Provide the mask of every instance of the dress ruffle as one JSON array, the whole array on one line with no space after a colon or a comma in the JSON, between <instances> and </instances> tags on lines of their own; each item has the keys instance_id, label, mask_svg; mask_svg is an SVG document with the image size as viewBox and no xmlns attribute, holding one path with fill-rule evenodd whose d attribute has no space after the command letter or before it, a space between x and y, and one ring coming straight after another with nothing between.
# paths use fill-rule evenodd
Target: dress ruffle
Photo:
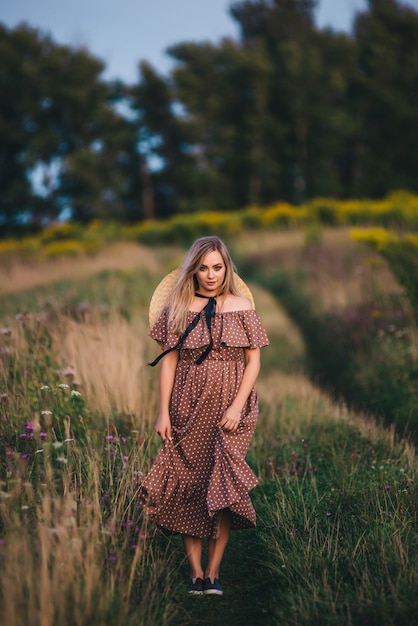
<instances>
[{"instance_id":1,"label":"dress ruffle","mask_svg":"<svg viewBox=\"0 0 418 626\"><path fill-rule=\"evenodd\" d=\"M255 527L256 515L248 492L258 484L257 478L240 453L233 445L233 435L226 433L219 428L216 434L213 470L208 484L195 483L193 472L186 472L177 445L172 442L166 441L150 471L139 488L138 497L144 511L157 526L174 533L195 534L192 519L189 531L186 526L190 511L197 508L201 511L206 511L202 534L214 538L218 536L218 523L221 511L229 508L232 514L232 529ZM181 520L177 526L176 518ZM172 515L176 510L176 516Z\"/></svg>"},{"instance_id":2,"label":"dress ruffle","mask_svg":"<svg viewBox=\"0 0 418 626\"><path fill-rule=\"evenodd\" d=\"M189 506L193 500L200 500L205 497L206 487L193 481L193 476L185 477L184 467L179 473L178 462L176 455L176 446L172 442L166 441L149 473L141 485L138 494L140 503L144 506L145 511L152 517L157 524L176 507Z\"/></svg>"},{"instance_id":3,"label":"dress ruffle","mask_svg":"<svg viewBox=\"0 0 418 626\"><path fill-rule=\"evenodd\" d=\"M245 310L222 313L215 313L213 327L220 325L220 344L229 347L240 347L253 349L267 346L269 341L260 319L255 310ZM172 326L168 324L168 308L166 307L150 331L149 336L157 341L166 349L176 346L179 340L179 335L173 332ZM210 342L210 336L204 314L190 311L188 322L192 321L196 315L200 316L199 322L182 344L183 349L193 349L207 346Z\"/></svg>"},{"instance_id":4,"label":"dress ruffle","mask_svg":"<svg viewBox=\"0 0 418 626\"><path fill-rule=\"evenodd\" d=\"M217 511L227 508L231 508L234 505L245 501L249 491L258 484L258 480L253 472L240 453L236 450L228 439L228 435L219 429L215 441L215 458L213 470L208 488L207 497L208 512L212 515Z\"/></svg>"}]
</instances>

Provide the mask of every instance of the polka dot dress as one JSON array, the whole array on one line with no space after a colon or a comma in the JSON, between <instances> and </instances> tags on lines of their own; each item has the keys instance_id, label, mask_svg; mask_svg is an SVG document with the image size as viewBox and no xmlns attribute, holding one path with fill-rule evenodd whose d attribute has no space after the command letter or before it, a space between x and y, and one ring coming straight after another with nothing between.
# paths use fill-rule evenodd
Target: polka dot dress
<instances>
[{"instance_id":1,"label":"polka dot dress","mask_svg":"<svg viewBox=\"0 0 418 626\"><path fill-rule=\"evenodd\" d=\"M172 427L172 442L166 441L139 491L139 498L145 510L155 521L158 526L169 531L199 537L216 537L221 509L229 508L232 514L232 529L253 527L257 519L248 492L259 482L246 462L245 457L258 418L258 404L256 390L252 390L242 411L238 430L233 433L225 432L217 424L236 396L245 369L244 348L256 348L268 345L268 338L257 313L253 310L215 313L212 322L213 349L199 366L195 362L208 346L210 339L204 313L189 312L189 324L197 314L201 319L181 346L169 408ZM168 311L164 310L149 334L166 349L177 345L178 337L168 326Z\"/></svg>"}]
</instances>

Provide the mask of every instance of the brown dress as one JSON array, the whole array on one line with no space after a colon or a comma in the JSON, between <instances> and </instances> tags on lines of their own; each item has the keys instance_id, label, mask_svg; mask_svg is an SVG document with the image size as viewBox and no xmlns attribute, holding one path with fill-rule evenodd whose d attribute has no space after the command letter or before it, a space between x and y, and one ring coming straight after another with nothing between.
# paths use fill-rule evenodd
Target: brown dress
<instances>
[{"instance_id":1,"label":"brown dress","mask_svg":"<svg viewBox=\"0 0 418 626\"><path fill-rule=\"evenodd\" d=\"M255 310L222 312L214 314L211 327L213 347L201 365L194 363L209 345L210 337L204 313L189 312L189 323L197 314L201 318L179 349L179 358L169 408L172 430L172 442L166 441L139 490L139 498L146 513L150 515L158 526L169 531L199 537L216 537L221 510L229 508L232 514L232 529L255 527L256 516L248 492L259 482L244 459L256 425L258 410L257 394L253 388L243 409L238 430L233 433L223 431L217 424L236 396L245 369L244 348L258 348L268 345L268 337ZM151 330L150 335L167 349L177 345L179 338L167 325L168 313L165 309Z\"/></svg>"}]
</instances>

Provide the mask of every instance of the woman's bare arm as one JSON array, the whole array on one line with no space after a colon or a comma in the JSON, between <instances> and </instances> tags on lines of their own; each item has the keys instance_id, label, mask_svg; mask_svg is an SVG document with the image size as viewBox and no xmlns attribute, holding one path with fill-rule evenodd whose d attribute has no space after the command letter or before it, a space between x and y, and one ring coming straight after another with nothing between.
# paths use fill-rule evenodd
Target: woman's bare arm
<instances>
[{"instance_id":1,"label":"woman's bare arm","mask_svg":"<svg viewBox=\"0 0 418 626\"><path fill-rule=\"evenodd\" d=\"M169 412L169 404L173 388L175 373L178 361L179 354L177 350L175 350L165 355L163 359L162 358L160 373L159 384L159 412L154 429L161 437L163 441L170 440L170 442L172 437L171 426L171 422Z\"/></svg>"},{"instance_id":2,"label":"woman's bare arm","mask_svg":"<svg viewBox=\"0 0 418 626\"><path fill-rule=\"evenodd\" d=\"M245 356L246 364L242 380L237 394L232 403L225 412L219 424L225 430L229 432L235 432L238 427L242 410L256 382L260 369L260 347L253 349L245 349Z\"/></svg>"}]
</instances>

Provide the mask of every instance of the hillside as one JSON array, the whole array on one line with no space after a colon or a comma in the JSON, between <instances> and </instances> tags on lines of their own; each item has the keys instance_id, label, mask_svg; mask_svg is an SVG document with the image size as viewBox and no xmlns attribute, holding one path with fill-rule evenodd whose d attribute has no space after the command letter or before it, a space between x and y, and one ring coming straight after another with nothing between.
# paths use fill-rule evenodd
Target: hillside
<instances>
[{"instance_id":1,"label":"hillside","mask_svg":"<svg viewBox=\"0 0 418 626\"><path fill-rule=\"evenodd\" d=\"M401 289L385 265L374 266L343 231L326 232L322 243L306 248L306 235L296 231L292 234L241 238L233 247L239 265L249 282L272 345L263 351L262 372L257 386L260 399L260 421L247 459L261 480L252 495L258 514L257 530L234 533L226 553L222 575L226 594L221 598L186 598L184 592L187 568L179 538L161 537L145 524L135 498L136 477L147 470L160 444L152 430L156 409L157 373L144 366L157 347L147 337L147 306L158 279L182 260L183 250L174 247L154 248L127 243L113 244L95 256L26 265L21 261L0 270L2 297L0 307L1 479L0 504L1 622L9 626L102 625L122 626L251 624L303 626L383 624L396 626L413 623L417 612L417 458L413 444L375 416L350 408L342 399L313 383L313 351L288 290L315 299L314 319L344 307L363 304L365 271L379 293L403 295ZM289 275L301 282L288 283Z\"/></svg>"}]
</instances>

